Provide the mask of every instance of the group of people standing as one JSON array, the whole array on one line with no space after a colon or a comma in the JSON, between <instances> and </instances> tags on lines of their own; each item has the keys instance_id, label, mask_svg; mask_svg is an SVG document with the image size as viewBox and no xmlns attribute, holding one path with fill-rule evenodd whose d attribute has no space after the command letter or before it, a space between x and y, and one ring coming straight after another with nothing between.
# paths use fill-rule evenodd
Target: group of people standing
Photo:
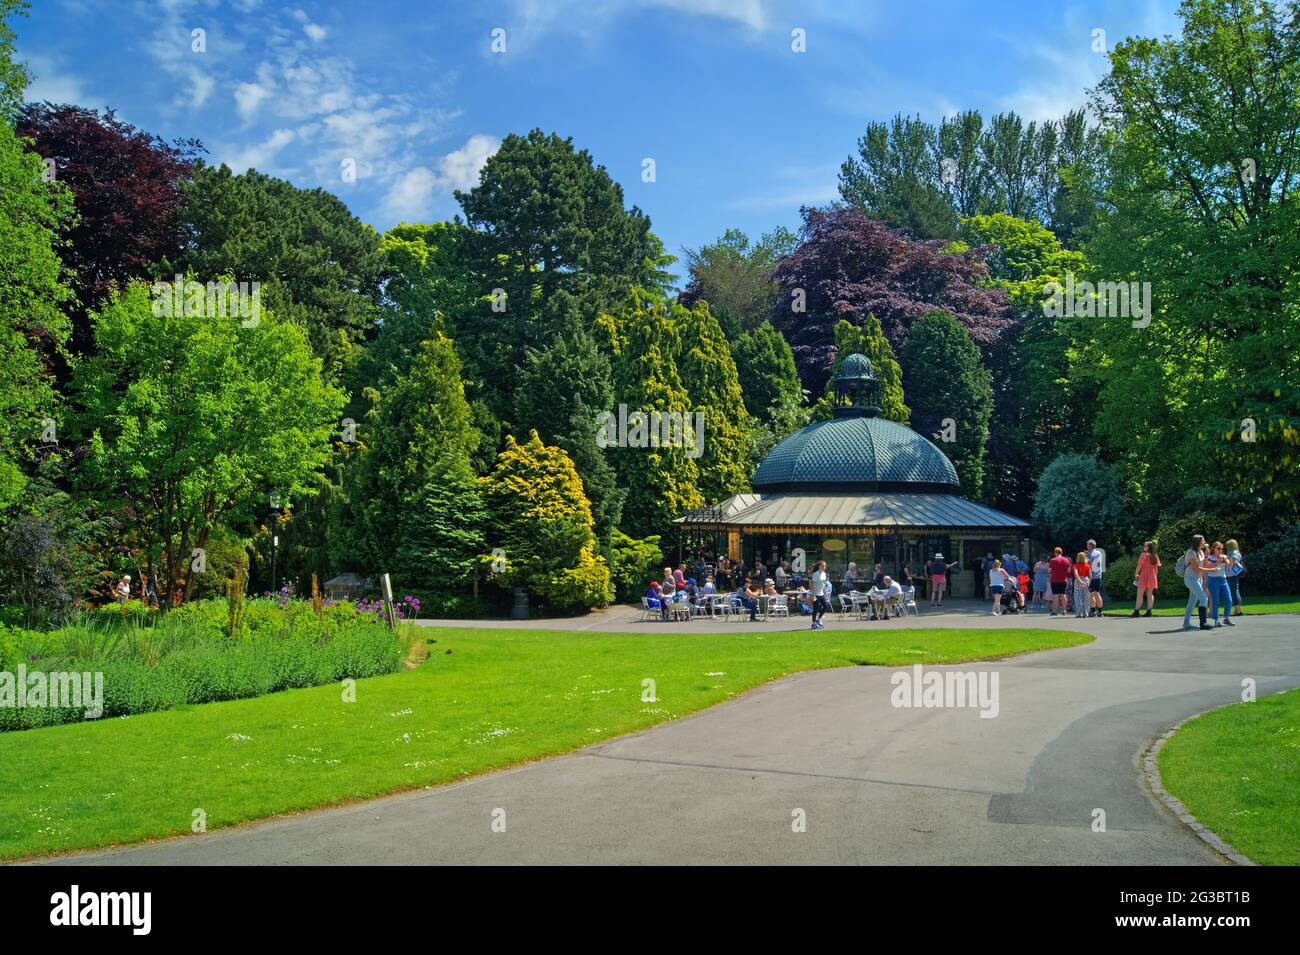
<instances>
[{"instance_id":1,"label":"group of people standing","mask_svg":"<svg viewBox=\"0 0 1300 955\"><path fill-rule=\"evenodd\" d=\"M1072 560L1058 545L1051 555L1043 554L1033 568L1033 587L1032 606L1048 607L1050 616L1067 615L1072 611L1075 617L1099 617L1103 615L1105 598L1102 583L1107 564L1107 555L1091 538L1083 550L1078 551Z\"/></svg>"},{"instance_id":2,"label":"group of people standing","mask_svg":"<svg viewBox=\"0 0 1300 955\"><path fill-rule=\"evenodd\" d=\"M1207 542L1203 535L1193 535L1192 544L1177 563L1175 569L1182 577L1188 592L1183 628L1187 630L1196 629L1191 622L1193 607L1197 610L1200 630L1208 630L1223 626L1235 626L1231 617L1243 615L1239 578L1245 573L1245 564L1237 540Z\"/></svg>"}]
</instances>

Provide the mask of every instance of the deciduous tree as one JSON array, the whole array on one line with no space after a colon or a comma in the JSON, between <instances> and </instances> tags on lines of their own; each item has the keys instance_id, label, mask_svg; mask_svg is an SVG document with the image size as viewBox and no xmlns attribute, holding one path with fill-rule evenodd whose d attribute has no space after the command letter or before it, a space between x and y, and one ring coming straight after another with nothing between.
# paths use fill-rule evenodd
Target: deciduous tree
<instances>
[{"instance_id":1,"label":"deciduous tree","mask_svg":"<svg viewBox=\"0 0 1300 955\"><path fill-rule=\"evenodd\" d=\"M89 447L80 477L90 489L117 504L149 551L162 556L160 601L189 587L193 549L204 548L215 527L253 500L263 502L266 491L276 490L287 502L314 490L313 476L325 463L344 399L342 391L322 380L320 360L312 355L303 329L264 310L256 327L244 327L238 319L182 314L157 314L149 285L131 281L123 292L112 291L105 307L94 315L94 355L77 369L73 390L79 412L74 421L75 435Z\"/></svg>"}]
</instances>

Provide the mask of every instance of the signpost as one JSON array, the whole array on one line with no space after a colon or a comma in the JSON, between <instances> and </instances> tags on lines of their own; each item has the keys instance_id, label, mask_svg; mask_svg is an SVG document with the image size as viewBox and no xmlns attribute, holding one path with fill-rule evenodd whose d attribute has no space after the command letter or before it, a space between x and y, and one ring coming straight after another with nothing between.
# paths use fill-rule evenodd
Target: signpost
<instances>
[{"instance_id":1,"label":"signpost","mask_svg":"<svg viewBox=\"0 0 1300 955\"><path fill-rule=\"evenodd\" d=\"M389 574L385 572L382 576L381 580L385 609L385 614L390 630L396 631L397 622L394 599Z\"/></svg>"}]
</instances>

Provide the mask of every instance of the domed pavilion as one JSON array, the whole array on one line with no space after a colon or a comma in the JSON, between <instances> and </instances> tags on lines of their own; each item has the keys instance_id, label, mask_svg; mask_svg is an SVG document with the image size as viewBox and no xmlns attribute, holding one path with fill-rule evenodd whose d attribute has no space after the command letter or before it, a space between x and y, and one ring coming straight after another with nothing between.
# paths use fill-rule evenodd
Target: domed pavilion
<instances>
[{"instance_id":1,"label":"domed pavilion","mask_svg":"<svg viewBox=\"0 0 1300 955\"><path fill-rule=\"evenodd\" d=\"M856 563L860 577L868 575L876 562L895 577L905 561L920 584L924 564L938 553L961 569L949 578L954 596L974 595L975 568L986 553L1021 553L1030 525L1026 521L960 497L960 482L952 463L938 446L910 429L880 416L880 384L866 355L847 355L833 383L834 417L811 424L779 443L764 459L751 480L753 491L689 513L679 520L687 545L712 538L714 550L751 568L760 559L770 571L780 559L796 560L801 550L809 572L823 558L837 583L850 561Z\"/></svg>"}]
</instances>

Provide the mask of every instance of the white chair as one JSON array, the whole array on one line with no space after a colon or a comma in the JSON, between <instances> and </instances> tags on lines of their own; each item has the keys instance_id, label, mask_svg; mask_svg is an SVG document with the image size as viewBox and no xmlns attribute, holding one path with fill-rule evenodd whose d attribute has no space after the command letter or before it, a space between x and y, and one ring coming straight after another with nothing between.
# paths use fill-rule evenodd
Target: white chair
<instances>
[{"instance_id":1,"label":"white chair","mask_svg":"<svg viewBox=\"0 0 1300 955\"><path fill-rule=\"evenodd\" d=\"M772 597L768 610L768 614L772 617L789 617L788 602L786 595Z\"/></svg>"},{"instance_id":2,"label":"white chair","mask_svg":"<svg viewBox=\"0 0 1300 955\"><path fill-rule=\"evenodd\" d=\"M641 615L640 622L648 622L659 617L660 611L656 608L651 608L648 597L643 597L641 601Z\"/></svg>"},{"instance_id":3,"label":"white chair","mask_svg":"<svg viewBox=\"0 0 1300 955\"><path fill-rule=\"evenodd\" d=\"M913 585L912 587L904 588L902 596L902 607L904 614L909 610L915 615L919 615L919 607L915 599L916 589Z\"/></svg>"},{"instance_id":4,"label":"white chair","mask_svg":"<svg viewBox=\"0 0 1300 955\"><path fill-rule=\"evenodd\" d=\"M850 596L855 617L860 620L867 619L871 611L871 600L869 594L856 591L853 591Z\"/></svg>"},{"instance_id":5,"label":"white chair","mask_svg":"<svg viewBox=\"0 0 1300 955\"><path fill-rule=\"evenodd\" d=\"M854 601L850 594L842 593L838 595L840 606L840 614L846 614L851 613L854 608Z\"/></svg>"}]
</instances>

